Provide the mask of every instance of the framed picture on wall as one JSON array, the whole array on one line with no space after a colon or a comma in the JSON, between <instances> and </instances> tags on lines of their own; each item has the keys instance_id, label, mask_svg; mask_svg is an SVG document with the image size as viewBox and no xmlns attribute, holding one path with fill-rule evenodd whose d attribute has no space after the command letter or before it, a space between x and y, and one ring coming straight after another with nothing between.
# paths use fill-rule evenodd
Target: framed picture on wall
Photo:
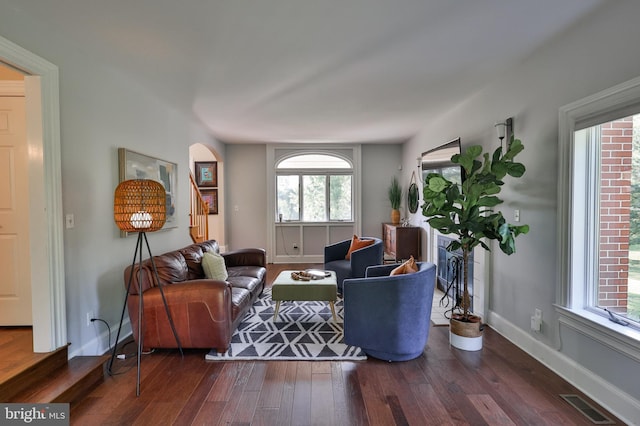
<instances>
[{"instance_id":1,"label":"framed picture on wall","mask_svg":"<svg viewBox=\"0 0 640 426\"><path fill-rule=\"evenodd\" d=\"M125 148L118 148L119 182L132 179L148 179L156 181L162 184L166 193L166 221L162 229L174 228L177 227L176 205L177 196L176 192L177 186L177 164L154 157L132 151ZM126 237L129 233L121 230L121 236Z\"/></svg>"},{"instance_id":2,"label":"framed picture on wall","mask_svg":"<svg viewBox=\"0 0 640 426\"><path fill-rule=\"evenodd\" d=\"M200 191L203 199L208 203L209 210L208 214L218 214L218 189L201 189Z\"/></svg>"},{"instance_id":3,"label":"framed picture on wall","mask_svg":"<svg viewBox=\"0 0 640 426\"><path fill-rule=\"evenodd\" d=\"M217 162L205 162L195 161L195 169L196 185L199 187L217 187Z\"/></svg>"}]
</instances>

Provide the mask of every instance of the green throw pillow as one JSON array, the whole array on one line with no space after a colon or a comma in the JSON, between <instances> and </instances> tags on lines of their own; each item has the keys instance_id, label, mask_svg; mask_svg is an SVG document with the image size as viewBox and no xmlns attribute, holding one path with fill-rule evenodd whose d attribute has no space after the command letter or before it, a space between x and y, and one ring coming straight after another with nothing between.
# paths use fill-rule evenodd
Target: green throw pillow
<instances>
[{"instance_id":1,"label":"green throw pillow","mask_svg":"<svg viewBox=\"0 0 640 426\"><path fill-rule=\"evenodd\" d=\"M223 257L216 253L208 252L204 252L202 260L202 265L206 278L211 279L225 281L228 277L228 275Z\"/></svg>"}]
</instances>

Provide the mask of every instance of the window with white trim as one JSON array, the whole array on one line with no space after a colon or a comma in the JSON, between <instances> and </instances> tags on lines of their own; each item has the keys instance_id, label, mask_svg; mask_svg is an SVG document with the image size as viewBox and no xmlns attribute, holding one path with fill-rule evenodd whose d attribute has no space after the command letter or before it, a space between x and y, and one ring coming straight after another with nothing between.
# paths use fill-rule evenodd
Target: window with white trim
<instances>
[{"instance_id":1,"label":"window with white trim","mask_svg":"<svg viewBox=\"0 0 640 426\"><path fill-rule=\"evenodd\" d=\"M560 108L558 217L559 231L559 288L557 309L561 322L635 359L640 360L640 132L640 77L564 107Z\"/></svg>"},{"instance_id":2,"label":"window with white trim","mask_svg":"<svg viewBox=\"0 0 640 426\"><path fill-rule=\"evenodd\" d=\"M337 156L325 154L301 154L284 159L276 165L276 220L286 221L313 222L353 221L353 167L350 162Z\"/></svg>"},{"instance_id":3,"label":"window with white trim","mask_svg":"<svg viewBox=\"0 0 640 426\"><path fill-rule=\"evenodd\" d=\"M632 115L577 130L574 135L574 156L575 164L573 180L572 231L575 268L584 271L584 291L574 282L573 296L584 308L622 323L627 322L631 325L640 326L640 119L640 115Z\"/></svg>"}]
</instances>

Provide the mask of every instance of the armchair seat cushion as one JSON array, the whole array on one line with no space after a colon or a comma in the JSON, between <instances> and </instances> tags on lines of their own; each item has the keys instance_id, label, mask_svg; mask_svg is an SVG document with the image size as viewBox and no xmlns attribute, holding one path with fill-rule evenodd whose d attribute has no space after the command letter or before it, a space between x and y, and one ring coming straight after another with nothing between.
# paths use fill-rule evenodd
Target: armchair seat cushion
<instances>
[{"instance_id":1,"label":"armchair seat cushion","mask_svg":"<svg viewBox=\"0 0 640 426\"><path fill-rule=\"evenodd\" d=\"M339 259L325 263L324 269L329 270L335 271L338 284L339 283L343 283L344 279L351 278L351 264L350 260L343 259Z\"/></svg>"}]
</instances>

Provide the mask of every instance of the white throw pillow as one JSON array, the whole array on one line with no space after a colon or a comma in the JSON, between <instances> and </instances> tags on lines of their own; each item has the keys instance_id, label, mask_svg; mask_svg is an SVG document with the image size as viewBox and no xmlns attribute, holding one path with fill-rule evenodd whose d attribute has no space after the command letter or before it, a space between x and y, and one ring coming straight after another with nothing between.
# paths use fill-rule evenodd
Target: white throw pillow
<instances>
[{"instance_id":1,"label":"white throw pillow","mask_svg":"<svg viewBox=\"0 0 640 426\"><path fill-rule=\"evenodd\" d=\"M211 279L224 281L228 278L228 274L226 268L224 258L220 255L216 253L208 252L204 252L202 260L202 265L206 278Z\"/></svg>"}]
</instances>

